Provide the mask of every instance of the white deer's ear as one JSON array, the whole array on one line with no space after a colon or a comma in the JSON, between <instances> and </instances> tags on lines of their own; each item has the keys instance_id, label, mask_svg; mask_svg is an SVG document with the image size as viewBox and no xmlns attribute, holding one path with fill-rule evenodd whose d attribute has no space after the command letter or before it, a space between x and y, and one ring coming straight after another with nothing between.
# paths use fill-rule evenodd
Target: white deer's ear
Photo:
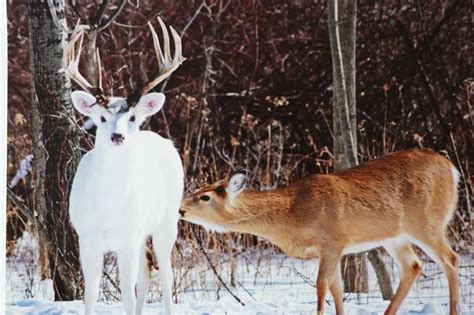
<instances>
[{"instance_id":1,"label":"white deer's ear","mask_svg":"<svg viewBox=\"0 0 474 315\"><path fill-rule=\"evenodd\" d=\"M92 116L96 109L96 106L93 104L96 104L96 98L92 95L86 92L82 91L76 91L72 92L71 97L74 107L82 114L88 116Z\"/></svg>"},{"instance_id":2,"label":"white deer's ear","mask_svg":"<svg viewBox=\"0 0 474 315\"><path fill-rule=\"evenodd\" d=\"M247 181L248 173L246 170L240 170L233 172L229 177L227 188L227 191L228 197L231 201L233 199L245 189Z\"/></svg>"},{"instance_id":3,"label":"white deer's ear","mask_svg":"<svg viewBox=\"0 0 474 315\"><path fill-rule=\"evenodd\" d=\"M161 93L153 92L154 93L149 93L142 96L139 101L136 107L137 113L138 115L142 115L143 117L147 117L152 115L158 112L162 107L165 101L165 95Z\"/></svg>"}]
</instances>

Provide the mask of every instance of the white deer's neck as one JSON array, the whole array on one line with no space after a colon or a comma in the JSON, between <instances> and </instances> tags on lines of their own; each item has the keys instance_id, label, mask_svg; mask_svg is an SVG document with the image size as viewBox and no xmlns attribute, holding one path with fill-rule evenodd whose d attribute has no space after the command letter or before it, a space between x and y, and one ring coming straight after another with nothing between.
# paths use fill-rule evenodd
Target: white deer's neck
<instances>
[{"instance_id":1,"label":"white deer's neck","mask_svg":"<svg viewBox=\"0 0 474 315\"><path fill-rule=\"evenodd\" d=\"M93 150L94 156L102 162L108 165L113 165L117 164L128 163L133 157L133 145L132 141L119 146L112 145L108 143L105 143L97 139L96 140L95 145Z\"/></svg>"}]
</instances>

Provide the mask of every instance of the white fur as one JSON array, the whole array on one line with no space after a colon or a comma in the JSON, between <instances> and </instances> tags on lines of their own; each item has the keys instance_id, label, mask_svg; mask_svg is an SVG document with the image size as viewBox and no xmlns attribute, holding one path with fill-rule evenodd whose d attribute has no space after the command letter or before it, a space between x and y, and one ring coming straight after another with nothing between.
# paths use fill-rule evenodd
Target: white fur
<instances>
[{"instance_id":1,"label":"white fur","mask_svg":"<svg viewBox=\"0 0 474 315\"><path fill-rule=\"evenodd\" d=\"M232 175L229 181L227 189L227 198L229 203L232 204L236 196L240 194L245 188L247 179L247 175L242 173L237 173L233 175Z\"/></svg>"},{"instance_id":2,"label":"white fur","mask_svg":"<svg viewBox=\"0 0 474 315\"><path fill-rule=\"evenodd\" d=\"M343 255L349 254L353 254L362 252L367 251L380 246L385 246L383 247L389 246L393 244L398 244L410 242L409 236L405 234L401 234L393 238L389 238L383 239L377 241L360 243L354 244L350 244L344 248Z\"/></svg>"},{"instance_id":3,"label":"white fur","mask_svg":"<svg viewBox=\"0 0 474 315\"><path fill-rule=\"evenodd\" d=\"M98 286L102 271L103 254L107 251L117 251L123 304L127 314L141 313L148 284L144 246L146 237L152 234L154 241L154 249L160 265L160 280L167 314L171 311L171 302L172 273L170 257L177 235L178 212L183 190L183 170L179 155L171 142L152 132L139 130L139 125L149 116L157 112L163 104L164 98L163 94L151 93L145 96L146 104L141 99L137 107L121 113L116 110L108 110L98 105L87 107L94 99L84 92L73 92L72 97L75 107L82 113L90 117L97 126L95 147L83 157L76 172L71 191L69 212L71 221L79 236L80 257L85 279L85 314L91 314L98 295ZM121 145L114 144L111 139L112 133L122 133L125 138ZM135 284L137 284L138 302L135 298ZM125 101L114 97L110 102ZM101 117L107 118L106 122L101 122ZM150 105L150 97L155 103ZM135 115L135 121L129 120ZM108 103L112 109L114 104Z\"/></svg>"},{"instance_id":4,"label":"white fur","mask_svg":"<svg viewBox=\"0 0 474 315\"><path fill-rule=\"evenodd\" d=\"M452 166L451 168L451 172L452 174L455 187L456 192L457 190L457 188L460 181L460 174L458 170L457 170L455 166Z\"/></svg>"},{"instance_id":5,"label":"white fur","mask_svg":"<svg viewBox=\"0 0 474 315\"><path fill-rule=\"evenodd\" d=\"M447 214L445 218L444 224L447 225L453 216L453 214L456 209L458 194L458 188L461 177L461 175L454 165L452 165L451 168L451 172L453 179L453 186L454 197L452 203L451 209L450 210Z\"/></svg>"},{"instance_id":6,"label":"white fur","mask_svg":"<svg viewBox=\"0 0 474 315\"><path fill-rule=\"evenodd\" d=\"M349 254L353 254L363 252L377 247L382 246L386 243L386 240L381 240L379 241L369 242L353 244L349 245L344 248L343 255Z\"/></svg>"},{"instance_id":7,"label":"white fur","mask_svg":"<svg viewBox=\"0 0 474 315\"><path fill-rule=\"evenodd\" d=\"M186 220L192 223L197 224L202 226L208 231L212 231L216 232L223 233L227 232L227 228L224 226L207 222L198 218L192 217L194 218L186 218Z\"/></svg>"}]
</instances>

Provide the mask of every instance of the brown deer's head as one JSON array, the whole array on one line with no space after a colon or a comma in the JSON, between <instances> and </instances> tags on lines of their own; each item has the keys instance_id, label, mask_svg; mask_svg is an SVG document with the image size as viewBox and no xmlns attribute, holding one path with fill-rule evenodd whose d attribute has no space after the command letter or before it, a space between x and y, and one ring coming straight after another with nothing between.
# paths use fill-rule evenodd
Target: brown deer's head
<instances>
[{"instance_id":1,"label":"brown deer's head","mask_svg":"<svg viewBox=\"0 0 474 315\"><path fill-rule=\"evenodd\" d=\"M222 230L225 223L232 219L234 210L233 202L245 188L247 181L247 170L239 170L233 172L227 177L212 184L204 187L194 192L190 195L184 198L181 204L180 213L182 219L193 223L200 224L214 230Z\"/></svg>"}]
</instances>

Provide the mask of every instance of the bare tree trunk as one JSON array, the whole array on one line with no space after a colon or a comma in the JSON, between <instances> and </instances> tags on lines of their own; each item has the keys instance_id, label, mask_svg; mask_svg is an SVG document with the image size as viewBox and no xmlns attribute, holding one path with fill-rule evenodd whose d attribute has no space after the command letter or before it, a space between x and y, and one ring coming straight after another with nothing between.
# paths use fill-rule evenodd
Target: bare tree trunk
<instances>
[{"instance_id":1,"label":"bare tree trunk","mask_svg":"<svg viewBox=\"0 0 474 315\"><path fill-rule=\"evenodd\" d=\"M384 262L380 257L377 249L373 249L368 252L368 258L376 273L377 280L384 300L391 300L393 296L393 292L392 287L388 273Z\"/></svg>"},{"instance_id":2,"label":"bare tree trunk","mask_svg":"<svg viewBox=\"0 0 474 315\"><path fill-rule=\"evenodd\" d=\"M356 24L356 2L351 0L333 0L329 0L329 19L328 17L333 71L333 124L334 140L335 170L338 170L358 165L357 152L356 99L355 72L355 64ZM338 21L336 21L335 12L337 11L338 15Z\"/></svg>"},{"instance_id":3,"label":"bare tree trunk","mask_svg":"<svg viewBox=\"0 0 474 315\"><path fill-rule=\"evenodd\" d=\"M0 169L4 170L0 174L0 183L7 183L7 172L8 168L7 159L7 112L7 98L6 93L2 92L1 102L4 104L0 110L0 149L2 153L0 157ZM8 222L7 215L7 205L6 198L0 198L0 209L4 209L2 215L2 223L0 227L0 241L8 258L8 250L9 248L6 237L6 231ZM7 37L8 39L6 28L1 27L0 39L4 43L0 51L0 58L4 61L0 66L0 74L3 78L7 78L7 62L4 62L7 58ZM4 275L0 281L0 286L3 290L0 294L0 299L3 305L0 306L0 313L4 312L6 308L3 303L6 299L5 289L7 288L6 275L7 275L6 268L6 261L4 255L0 264L0 274ZM7 17L5 8L0 11L0 20L6 21Z\"/></svg>"},{"instance_id":4,"label":"bare tree trunk","mask_svg":"<svg viewBox=\"0 0 474 315\"><path fill-rule=\"evenodd\" d=\"M41 250L45 250L48 264L54 285L56 300L71 300L80 297L81 277L78 255L77 237L69 223L68 210L68 198L71 180L77 165L79 151L76 150L78 141L74 126L71 125L68 119L71 115L70 92L70 83L63 73L57 73L65 64L63 58L63 50L68 35L55 25L50 13L47 0L28 0L30 30L29 31L34 89L32 109L32 133L34 145L36 186L35 197L36 228L38 232ZM65 0L53 0L53 5L58 17L62 23L65 16Z\"/></svg>"},{"instance_id":5,"label":"bare tree trunk","mask_svg":"<svg viewBox=\"0 0 474 315\"><path fill-rule=\"evenodd\" d=\"M86 71L88 81L94 86L97 86L98 82L97 58L96 55L96 46L98 31L95 29L85 32L87 40L85 55L87 56Z\"/></svg>"},{"instance_id":6,"label":"bare tree trunk","mask_svg":"<svg viewBox=\"0 0 474 315\"><path fill-rule=\"evenodd\" d=\"M355 61L356 57L355 51L356 43L356 0L328 0L328 19L333 68L333 123L335 166L335 171L358 165L357 154L356 89L355 73L356 69ZM368 272L365 257L361 255L347 255L342 260L342 270L344 281L345 292L368 292ZM389 277L385 267L376 250L372 250L369 255L372 264L377 274L377 277L384 299L390 299L393 294Z\"/></svg>"}]
</instances>

